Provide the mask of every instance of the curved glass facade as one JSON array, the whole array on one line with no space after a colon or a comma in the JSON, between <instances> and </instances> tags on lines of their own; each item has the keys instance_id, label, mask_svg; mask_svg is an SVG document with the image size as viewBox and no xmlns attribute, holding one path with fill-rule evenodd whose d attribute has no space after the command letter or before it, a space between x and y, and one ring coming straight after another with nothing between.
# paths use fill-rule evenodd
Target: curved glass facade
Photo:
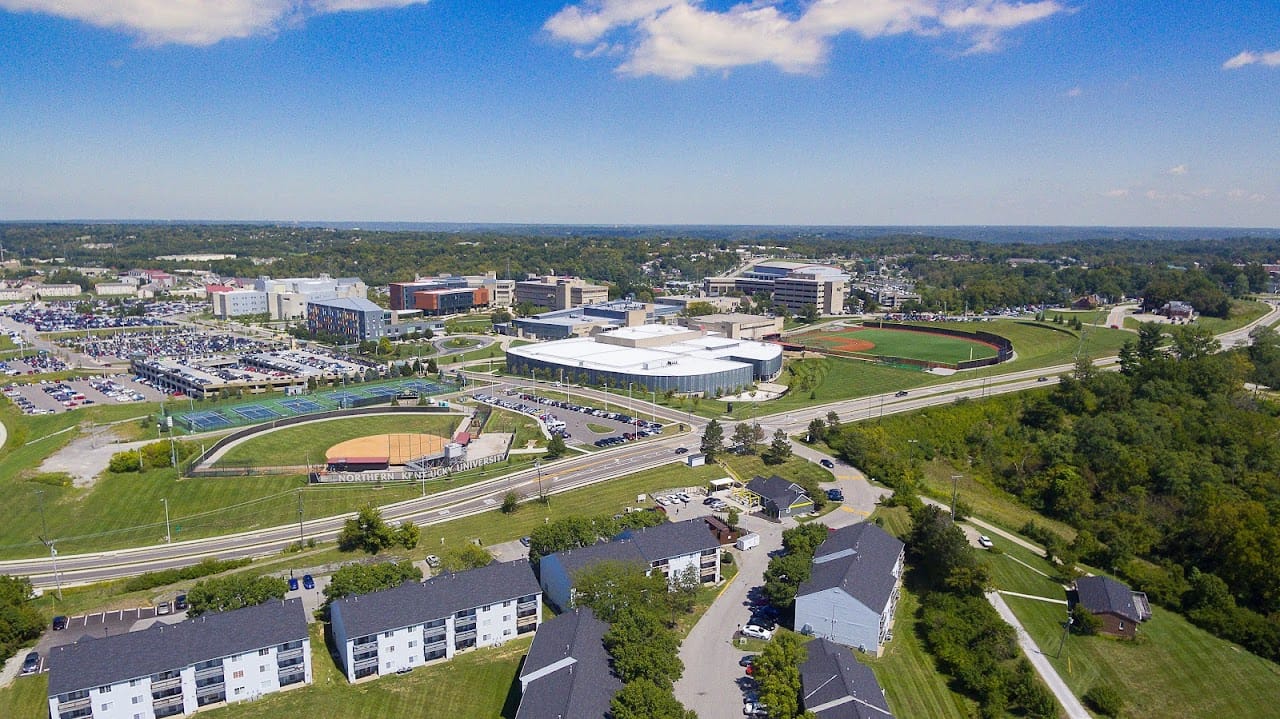
<instances>
[{"instance_id":1,"label":"curved glass facade","mask_svg":"<svg viewBox=\"0 0 1280 719\"><path fill-rule=\"evenodd\" d=\"M733 357L727 358L744 364L727 370L698 374L663 375L660 370L637 373L587 367L571 362L563 362L525 357L509 352L507 361L509 372L526 376L532 372L578 384L593 385L605 384L615 387L625 387L630 383L649 392L665 392L671 390L681 393L702 393L707 396L733 392L761 380L773 379L782 370L782 357L780 351L777 356L764 360Z\"/></svg>"}]
</instances>

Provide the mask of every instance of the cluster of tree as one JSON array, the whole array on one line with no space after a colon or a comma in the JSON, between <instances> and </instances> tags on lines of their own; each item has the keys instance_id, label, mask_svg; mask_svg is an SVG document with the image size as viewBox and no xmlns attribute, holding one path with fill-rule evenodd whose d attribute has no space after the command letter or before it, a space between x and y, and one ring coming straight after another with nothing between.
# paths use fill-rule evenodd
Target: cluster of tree
<instances>
[{"instance_id":1,"label":"cluster of tree","mask_svg":"<svg viewBox=\"0 0 1280 719\"><path fill-rule=\"evenodd\" d=\"M1144 326L1120 354L1121 373L1097 371L1085 361L1052 390L933 408L916 416L887 419L882 427L848 427L829 440L843 455L901 490L914 491L920 461L937 458L963 467L974 479L996 485L1040 512L1074 526L1078 531L1070 543L1050 535L1042 539L1064 567L1080 560L1122 574L1155 601L1186 613L1194 622L1267 658L1280 658L1280 542L1280 480L1280 408L1244 390L1243 381L1255 372L1250 351L1221 352L1212 337L1198 327L1170 327L1168 348L1159 327ZM1261 358L1274 350L1270 338L1256 354ZM906 444L904 437L920 438L918 444ZM1226 592L1211 591L1220 580Z\"/></svg>"},{"instance_id":2,"label":"cluster of tree","mask_svg":"<svg viewBox=\"0 0 1280 719\"><path fill-rule=\"evenodd\" d=\"M288 590L288 584L284 579L268 576L255 576L248 574L233 574L223 577L217 577L197 582L187 593L187 599L189 604L188 617L195 617L205 613L227 611L260 604L273 599L282 599Z\"/></svg>"},{"instance_id":3,"label":"cluster of tree","mask_svg":"<svg viewBox=\"0 0 1280 719\"><path fill-rule=\"evenodd\" d=\"M398 527L393 528L383 519L380 510L370 503L359 510L356 517L346 520L338 538L338 545L341 550L348 551L361 550L373 555L396 544L410 550L416 547L420 539L421 530L410 520L404 520Z\"/></svg>"},{"instance_id":4,"label":"cluster of tree","mask_svg":"<svg viewBox=\"0 0 1280 719\"><path fill-rule=\"evenodd\" d=\"M562 457L567 453L568 449L561 432L553 432L548 442L546 451L545 458L549 460L554 460Z\"/></svg>"},{"instance_id":5,"label":"cluster of tree","mask_svg":"<svg viewBox=\"0 0 1280 719\"><path fill-rule=\"evenodd\" d=\"M138 450L114 453L109 460L108 471L115 473L139 472L154 469L175 467L174 459L180 467L183 462L199 453L200 447L196 443L188 441L174 441L162 440L145 445Z\"/></svg>"},{"instance_id":6,"label":"cluster of tree","mask_svg":"<svg viewBox=\"0 0 1280 719\"><path fill-rule=\"evenodd\" d=\"M933 506L922 506L913 511L913 525L907 544L910 561L912 586L922 592L919 630L941 669L952 677L959 689L978 701L982 717L1002 717L1013 710L1030 717L1057 717L1057 707L1051 695L1037 679L1029 662L1019 651L1014 630L981 595L989 579L986 569L948 512Z\"/></svg>"},{"instance_id":7,"label":"cluster of tree","mask_svg":"<svg viewBox=\"0 0 1280 719\"><path fill-rule=\"evenodd\" d=\"M247 558L226 560L219 560L215 558L206 558L198 563L184 567L154 571L131 577L124 582L123 589L127 592L143 591L152 588L200 578L247 566L252 560Z\"/></svg>"},{"instance_id":8,"label":"cluster of tree","mask_svg":"<svg viewBox=\"0 0 1280 719\"><path fill-rule=\"evenodd\" d=\"M600 541L607 541L626 530L654 526L666 522L666 514L655 510L626 513L616 518L609 515L599 515L594 517L574 516L564 518L536 527L530 534L529 557L535 564L544 556L565 550L593 545Z\"/></svg>"},{"instance_id":9,"label":"cluster of tree","mask_svg":"<svg viewBox=\"0 0 1280 719\"><path fill-rule=\"evenodd\" d=\"M327 602L348 596L366 594L377 591L397 587L408 581L422 581L423 573L411 561L396 562L360 563L343 565L331 575L330 580L324 591Z\"/></svg>"},{"instance_id":10,"label":"cluster of tree","mask_svg":"<svg viewBox=\"0 0 1280 719\"><path fill-rule=\"evenodd\" d=\"M450 549L442 553L440 569L445 572L458 572L485 567L493 561L493 556L486 550L476 544L468 543Z\"/></svg>"},{"instance_id":11,"label":"cluster of tree","mask_svg":"<svg viewBox=\"0 0 1280 719\"><path fill-rule=\"evenodd\" d=\"M674 630L678 617L693 611L698 585L696 571L669 587L666 578L658 573L647 575L643 566L624 562L602 562L580 572L574 577L575 601L580 606L590 607L597 617L611 626L604 636L605 647L611 656L613 672L625 684L612 701L612 716L616 719L696 719L696 715L682 706L673 694L674 682L682 675L684 667L678 655L681 640Z\"/></svg>"},{"instance_id":12,"label":"cluster of tree","mask_svg":"<svg viewBox=\"0 0 1280 719\"><path fill-rule=\"evenodd\" d=\"M841 422L838 415L835 411L831 411L827 415L825 420L816 417L808 424L806 441L810 443L822 443L826 441L829 433L834 437L838 434L842 426Z\"/></svg>"},{"instance_id":13,"label":"cluster of tree","mask_svg":"<svg viewBox=\"0 0 1280 719\"><path fill-rule=\"evenodd\" d=\"M800 668L807 659L807 648L796 633L783 631L775 634L766 647L752 662L752 675L758 684L760 703L768 707L768 714L771 719L816 719L816 715L809 711L803 711L802 686Z\"/></svg>"},{"instance_id":14,"label":"cluster of tree","mask_svg":"<svg viewBox=\"0 0 1280 719\"><path fill-rule=\"evenodd\" d=\"M811 522L784 531L782 537L782 552L771 558L764 576L763 595L770 603L781 610L790 609L793 605L799 586L810 578L813 556L818 546L826 539L828 528L823 523Z\"/></svg>"},{"instance_id":15,"label":"cluster of tree","mask_svg":"<svg viewBox=\"0 0 1280 719\"><path fill-rule=\"evenodd\" d=\"M0 575L0 656L9 657L21 646L38 638L44 627L44 618L30 603L34 593L29 578Z\"/></svg>"}]
</instances>

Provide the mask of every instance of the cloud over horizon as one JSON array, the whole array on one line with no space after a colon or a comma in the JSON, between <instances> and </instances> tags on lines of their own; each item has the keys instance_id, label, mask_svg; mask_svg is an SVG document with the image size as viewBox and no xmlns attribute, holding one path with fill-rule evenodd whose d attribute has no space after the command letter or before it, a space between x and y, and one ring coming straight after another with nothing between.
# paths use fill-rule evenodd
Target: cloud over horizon
<instances>
[{"instance_id":1,"label":"cloud over horizon","mask_svg":"<svg viewBox=\"0 0 1280 719\"><path fill-rule=\"evenodd\" d=\"M798 12L788 13L786 0L753 0L721 10L707 9L703 0L584 0L567 6L546 21L543 28L555 39L581 46L600 43L608 36L626 49L617 73L629 76L654 75L670 79L684 79L701 70L723 70L746 65L769 63L788 73L813 72L825 63L832 39L849 32L870 39L905 34L934 38L951 34L965 44L965 54L999 51L1005 32L1070 10L1056 0L1011 3L1004 0L809 0Z\"/></svg>"},{"instance_id":2,"label":"cloud over horizon","mask_svg":"<svg viewBox=\"0 0 1280 719\"><path fill-rule=\"evenodd\" d=\"M269 34L304 21L307 17L342 12L400 8L412 5L426 4L429 0L0 0L0 9L16 12L42 13L87 23L98 27L127 32L152 45L175 44L198 46L209 46L224 40Z\"/></svg>"},{"instance_id":3,"label":"cloud over horizon","mask_svg":"<svg viewBox=\"0 0 1280 719\"><path fill-rule=\"evenodd\" d=\"M1230 70L1239 69L1249 65L1260 64L1269 67L1276 67L1280 66L1280 50L1270 52L1260 53L1245 50L1222 64L1223 69Z\"/></svg>"}]
</instances>

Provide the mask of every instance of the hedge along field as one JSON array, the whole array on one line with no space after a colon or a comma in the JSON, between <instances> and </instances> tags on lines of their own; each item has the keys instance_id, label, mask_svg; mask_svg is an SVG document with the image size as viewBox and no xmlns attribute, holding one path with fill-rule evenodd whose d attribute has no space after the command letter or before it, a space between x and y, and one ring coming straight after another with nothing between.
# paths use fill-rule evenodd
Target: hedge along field
<instances>
[{"instance_id":1,"label":"hedge along field","mask_svg":"<svg viewBox=\"0 0 1280 719\"><path fill-rule=\"evenodd\" d=\"M955 363L972 359L983 359L995 356L997 352L995 348L977 339L967 340L943 335L892 329L867 328L837 332L826 332L804 337L805 343L840 350L850 341L856 344L869 341L875 347L859 350L850 346L850 350L880 356L891 356L947 363Z\"/></svg>"},{"instance_id":2,"label":"hedge along field","mask_svg":"<svg viewBox=\"0 0 1280 719\"><path fill-rule=\"evenodd\" d=\"M397 433L420 433L451 437L462 419L460 415L433 415L399 414L364 416L307 423L258 434L231 448L216 462L213 466L291 466L321 463L328 448L340 442L366 436Z\"/></svg>"}]
</instances>

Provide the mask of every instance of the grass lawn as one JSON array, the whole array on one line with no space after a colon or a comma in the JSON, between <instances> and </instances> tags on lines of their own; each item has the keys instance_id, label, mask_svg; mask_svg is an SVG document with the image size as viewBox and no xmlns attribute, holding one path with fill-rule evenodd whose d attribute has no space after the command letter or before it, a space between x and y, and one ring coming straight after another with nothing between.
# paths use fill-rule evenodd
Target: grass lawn
<instances>
[{"instance_id":1,"label":"grass lawn","mask_svg":"<svg viewBox=\"0 0 1280 719\"><path fill-rule=\"evenodd\" d=\"M1269 306L1262 302L1243 300L1234 300L1232 304L1228 319L1199 316L1194 323L1205 328L1215 335L1240 328L1266 314L1269 310ZM1125 327L1131 329L1137 329L1141 322L1133 317L1126 317L1124 321Z\"/></svg>"},{"instance_id":2,"label":"grass lawn","mask_svg":"<svg viewBox=\"0 0 1280 719\"><path fill-rule=\"evenodd\" d=\"M980 359L996 356L996 349L976 339L972 341L954 337L891 329L867 328L867 329L807 334L804 339L805 343L840 349L846 340L872 342L876 347L859 351L875 355L903 357L941 362L953 363L973 359Z\"/></svg>"},{"instance_id":3,"label":"grass lawn","mask_svg":"<svg viewBox=\"0 0 1280 719\"><path fill-rule=\"evenodd\" d=\"M488 432L514 433L515 437L512 444L513 449L525 448L530 440L537 446L543 446L546 441L536 420L524 414L492 406L492 411L483 429Z\"/></svg>"},{"instance_id":4,"label":"grass lawn","mask_svg":"<svg viewBox=\"0 0 1280 719\"><path fill-rule=\"evenodd\" d=\"M364 436L397 433L421 433L450 438L462 418L455 415L438 416L428 415L396 415L392 416L366 416L309 423L287 427L258 435L230 449L214 466L285 466L322 463L327 449L337 443Z\"/></svg>"},{"instance_id":5,"label":"grass lawn","mask_svg":"<svg viewBox=\"0 0 1280 719\"><path fill-rule=\"evenodd\" d=\"M1155 606L1153 620L1142 625L1137 641L1125 641L1102 637L1068 637L1062 656L1056 656L1067 610L1064 605L1005 595L1005 600L1078 697L1097 684L1110 684L1128 699L1124 716L1133 719L1188 715L1198 716L1273 717L1275 709L1258 698L1275 695L1280 684L1280 667L1195 627L1178 614ZM997 589L1065 600L1063 586L1035 572L1054 573L1041 556L995 537L999 551L979 553L990 568L994 585Z\"/></svg>"},{"instance_id":6,"label":"grass lawn","mask_svg":"<svg viewBox=\"0 0 1280 719\"><path fill-rule=\"evenodd\" d=\"M514 706L505 708L515 682L519 665L531 642L531 638L516 639L501 646L462 653L449 661L419 668L408 674L384 677L357 685L349 684L329 655L317 624L312 631L313 685L202 713L212 719L242 719L315 716L352 718L413 717L421 719L452 719L456 717L512 717Z\"/></svg>"},{"instance_id":7,"label":"grass lawn","mask_svg":"<svg viewBox=\"0 0 1280 719\"><path fill-rule=\"evenodd\" d=\"M1061 317L1064 323L1078 318L1084 324L1104 324L1109 316L1109 308L1101 307L1093 310L1075 310L1055 309L1045 310L1043 314L1046 321L1052 322L1057 317Z\"/></svg>"},{"instance_id":8,"label":"grass lawn","mask_svg":"<svg viewBox=\"0 0 1280 719\"><path fill-rule=\"evenodd\" d=\"M455 337L445 341L444 345L449 348L464 348L473 347L479 344L479 340L462 337Z\"/></svg>"},{"instance_id":9,"label":"grass lawn","mask_svg":"<svg viewBox=\"0 0 1280 719\"><path fill-rule=\"evenodd\" d=\"M777 465L766 465L759 455L741 455L727 452L717 456L717 461L722 463L744 483L756 476L771 476L775 474L793 481L806 478L819 482L829 482L835 480L831 472L812 462L794 455L785 462Z\"/></svg>"},{"instance_id":10,"label":"grass lawn","mask_svg":"<svg viewBox=\"0 0 1280 719\"><path fill-rule=\"evenodd\" d=\"M587 423L587 428L592 432L598 434L610 434L614 432L613 428L593 423Z\"/></svg>"},{"instance_id":11,"label":"grass lawn","mask_svg":"<svg viewBox=\"0 0 1280 719\"><path fill-rule=\"evenodd\" d=\"M972 472L962 471L957 485L960 502L970 508L970 513L982 520L1013 532L1020 532L1029 520L1052 530L1068 541L1074 539L1077 530L1065 523L1045 517L1024 505L1015 497L972 476ZM932 498L949 504L952 496L952 476L958 472L951 464L941 459L924 464L923 493Z\"/></svg>"},{"instance_id":12,"label":"grass lawn","mask_svg":"<svg viewBox=\"0 0 1280 719\"><path fill-rule=\"evenodd\" d=\"M48 684L48 673L42 673L34 676L17 677L10 686L0 690L0 716L16 719L41 719L49 715L47 696Z\"/></svg>"},{"instance_id":13,"label":"grass lawn","mask_svg":"<svg viewBox=\"0 0 1280 719\"><path fill-rule=\"evenodd\" d=\"M946 678L937 668L933 658L925 649L916 632L918 600L909 590L903 588L897 609L892 641L887 644L883 655L880 659L859 654L858 659L872 668L874 674L885 691L889 706L896 717L928 717L932 719L965 719L976 715L976 703L949 689Z\"/></svg>"}]
</instances>

